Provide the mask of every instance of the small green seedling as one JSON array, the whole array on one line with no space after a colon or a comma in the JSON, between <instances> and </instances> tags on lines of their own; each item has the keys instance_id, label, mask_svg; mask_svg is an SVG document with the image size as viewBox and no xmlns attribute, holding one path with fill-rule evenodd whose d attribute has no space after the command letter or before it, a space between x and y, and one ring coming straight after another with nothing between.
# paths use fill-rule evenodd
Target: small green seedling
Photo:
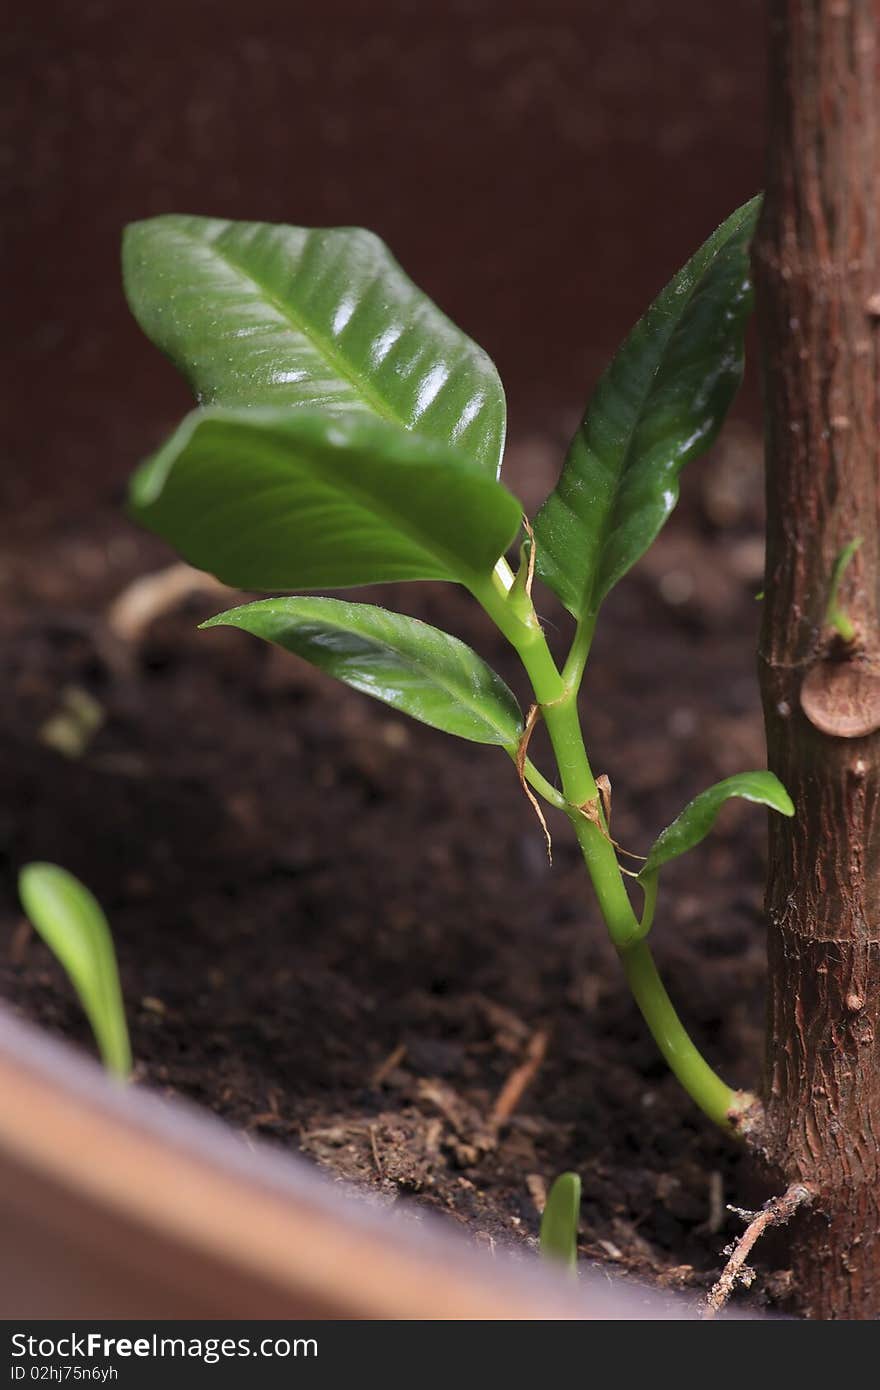
<instances>
[{"instance_id":1,"label":"small green seedling","mask_svg":"<svg viewBox=\"0 0 880 1390\"><path fill-rule=\"evenodd\" d=\"M109 1072L122 1079L129 1078L132 1065L131 1052L113 942L107 919L95 898L72 874L54 864L38 862L23 867L19 879L19 893L24 910L35 929L66 971L87 1015L104 1064Z\"/></svg>"},{"instance_id":2,"label":"small green seedling","mask_svg":"<svg viewBox=\"0 0 880 1390\"><path fill-rule=\"evenodd\" d=\"M539 1246L542 1257L551 1262L560 1262L572 1271L576 1271L577 1257L577 1241L581 1196L581 1179L577 1173L568 1172L561 1175L555 1180L548 1193L540 1228Z\"/></svg>"},{"instance_id":3,"label":"small green seedling","mask_svg":"<svg viewBox=\"0 0 880 1390\"><path fill-rule=\"evenodd\" d=\"M839 605L839 593L841 582L850 564L863 542L863 537L858 537L849 542L838 555L832 572L829 596L826 609L826 621L830 627L834 628L844 643L850 644L854 641L856 633L854 625L848 613Z\"/></svg>"},{"instance_id":4,"label":"small green seedling","mask_svg":"<svg viewBox=\"0 0 880 1390\"><path fill-rule=\"evenodd\" d=\"M135 224L126 230L123 256L126 293L142 329L186 375L200 405L134 477L132 512L192 563L237 588L280 594L219 615L206 625L234 626L288 650L348 684L438 729L504 750L543 821L539 797L569 820L631 989L666 1060L693 1098L712 1119L731 1129L751 1099L718 1078L688 1037L657 974L648 943L662 866L704 839L724 801L737 795L792 816L792 802L774 775L760 771L729 779L696 798L656 842L638 876L620 864L610 822L610 785L589 766L579 717L578 696L600 608L609 592L651 544L676 504L680 469L711 445L742 376L744 330L752 305L748 252L761 201L754 198L726 220L673 279L628 336L597 385L567 454L558 483L532 522L499 478L506 430L505 394L492 361L415 287L376 236L357 228L321 230L170 215ZM424 623L371 605L290 591L334 589L417 578L464 585L518 654L533 691L527 716L501 678L462 641ZM554 592L574 619L574 636L562 662L552 655L532 599L536 575ZM554 751L559 786L528 759L529 736L542 717ZM637 913L626 887L634 878L645 896Z\"/></svg>"}]
</instances>

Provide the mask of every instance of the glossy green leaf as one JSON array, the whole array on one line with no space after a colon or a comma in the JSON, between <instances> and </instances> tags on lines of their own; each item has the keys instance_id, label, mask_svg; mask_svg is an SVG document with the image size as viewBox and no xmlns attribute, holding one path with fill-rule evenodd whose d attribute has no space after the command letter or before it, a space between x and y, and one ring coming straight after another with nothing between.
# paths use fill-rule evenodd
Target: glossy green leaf
<instances>
[{"instance_id":1,"label":"glossy green leaf","mask_svg":"<svg viewBox=\"0 0 880 1390\"><path fill-rule=\"evenodd\" d=\"M129 304L144 331L184 373L202 404L304 406L331 414L361 412L457 447L496 477L504 444L506 411L503 389L492 361L409 280L378 236L358 228L310 229L169 214L128 226L123 242L123 273Z\"/></svg>"},{"instance_id":2,"label":"glossy green leaf","mask_svg":"<svg viewBox=\"0 0 880 1390\"><path fill-rule=\"evenodd\" d=\"M363 693L369 694L422 722L471 741L500 745L511 751L518 746L523 722L517 701L505 683L463 642L423 622L373 606L319 597L294 597L259 601L218 615L202 626L236 626L292 652Z\"/></svg>"},{"instance_id":3,"label":"glossy green leaf","mask_svg":"<svg viewBox=\"0 0 880 1390\"><path fill-rule=\"evenodd\" d=\"M106 918L97 900L74 876L56 865L38 862L24 866L19 878L19 893L24 910L35 929L62 965L75 988L91 1026L103 1060L108 1070L125 1079L130 1074L132 1062L127 1028L112 937Z\"/></svg>"},{"instance_id":4,"label":"glossy green leaf","mask_svg":"<svg viewBox=\"0 0 880 1390\"><path fill-rule=\"evenodd\" d=\"M435 578L459 580L488 575L520 527L521 506L500 484L451 448L362 414L334 418L321 412L264 407L247 410L212 409L192 412L161 451L137 472L132 487L133 510L141 522L164 537L190 562L238 588L270 590L346 587L388 580Z\"/></svg>"},{"instance_id":5,"label":"glossy green leaf","mask_svg":"<svg viewBox=\"0 0 880 1390\"><path fill-rule=\"evenodd\" d=\"M562 1262L573 1271L577 1266L577 1238L581 1198L581 1179L576 1173L567 1172L557 1178L549 1191L541 1221L540 1234L540 1251L542 1256L551 1261Z\"/></svg>"},{"instance_id":6,"label":"glossy green leaf","mask_svg":"<svg viewBox=\"0 0 880 1390\"><path fill-rule=\"evenodd\" d=\"M738 774L719 782L696 797L658 837L640 874L641 880L654 873L667 862L685 853L703 840L712 828L720 810L728 799L738 797L763 805L789 817L794 815L794 807L789 794L775 775L768 771L755 771Z\"/></svg>"},{"instance_id":7,"label":"glossy green leaf","mask_svg":"<svg viewBox=\"0 0 880 1390\"><path fill-rule=\"evenodd\" d=\"M606 594L652 543L677 501L679 470L711 444L740 382L743 368L743 335L752 302L747 252L761 202L755 198L726 220L662 292L628 336L598 384L570 449L560 480L535 520L537 570L576 618L595 612Z\"/></svg>"}]
</instances>

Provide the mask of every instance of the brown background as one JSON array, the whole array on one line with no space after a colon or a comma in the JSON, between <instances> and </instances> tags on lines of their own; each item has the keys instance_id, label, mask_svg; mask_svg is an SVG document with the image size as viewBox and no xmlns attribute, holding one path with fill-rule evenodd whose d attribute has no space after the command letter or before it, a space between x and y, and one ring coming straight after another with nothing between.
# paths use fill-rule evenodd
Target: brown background
<instances>
[{"instance_id":1,"label":"brown background","mask_svg":"<svg viewBox=\"0 0 880 1390\"><path fill-rule=\"evenodd\" d=\"M71 521L120 493L131 466L188 404L187 392L129 321L119 285L117 242L126 220L170 210L315 224L365 223L386 238L406 268L496 358L510 395L512 438L562 429L617 342L665 278L730 209L761 185L763 22L759 0L724 7L699 0L467 0L385 0L372 4L343 0L252 0L242 5L159 0L147 5L94 1L23 6L4 34L4 183L8 192L4 262L12 308L6 379L12 406L4 489L27 531L61 510Z\"/></svg>"}]
</instances>

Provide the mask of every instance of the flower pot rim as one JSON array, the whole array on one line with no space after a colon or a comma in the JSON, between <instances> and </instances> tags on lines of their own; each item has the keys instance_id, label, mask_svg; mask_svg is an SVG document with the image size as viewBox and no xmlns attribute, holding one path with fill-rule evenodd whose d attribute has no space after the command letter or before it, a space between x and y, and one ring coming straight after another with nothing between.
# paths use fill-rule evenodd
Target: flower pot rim
<instances>
[{"instance_id":1,"label":"flower pot rim","mask_svg":"<svg viewBox=\"0 0 880 1390\"><path fill-rule=\"evenodd\" d=\"M222 1121L186 1102L110 1081L96 1063L0 1007L0 1218L5 1204L23 1231L31 1253L44 1247L50 1267L73 1256L81 1265L79 1281L64 1280L68 1300L27 1308L28 1295L14 1272L21 1252L0 1253L0 1296L22 1316L87 1316L100 1312L95 1289L87 1296L91 1266L109 1264L119 1280L140 1277L138 1241L150 1252L164 1284L138 1316L152 1316L168 1302L176 1276L190 1264L201 1287L177 1290L179 1316L305 1316L394 1319L686 1319L694 1316L694 1302L586 1271L577 1282L513 1252L484 1253L429 1212L407 1220L315 1170L306 1161L258 1142L248 1144ZM87 1237L60 1231L81 1208L90 1214Z\"/></svg>"}]
</instances>

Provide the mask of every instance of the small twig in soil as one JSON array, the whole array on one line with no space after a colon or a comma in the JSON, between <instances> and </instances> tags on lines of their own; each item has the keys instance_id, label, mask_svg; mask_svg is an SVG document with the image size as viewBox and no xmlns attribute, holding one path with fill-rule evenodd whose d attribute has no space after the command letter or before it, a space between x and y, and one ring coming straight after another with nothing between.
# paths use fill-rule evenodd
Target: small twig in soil
<instances>
[{"instance_id":1,"label":"small twig in soil","mask_svg":"<svg viewBox=\"0 0 880 1390\"><path fill-rule=\"evenodd\" d=\"M526 1178L526 1185L538 1215L542 1215L546 1205L547 1195L547 1186L545 1178L539 1174L529 1174Z\"/></svg>"},{"instance_id":2,"label":"small twig in soil","mask_svg":"<svg viewBox=\"0 0 880 1390\"><path fill-rule=\"evenodd\" d=\"M376 1069L371 1078L371 1085L375 1088L380 1087L391 1073L401 1064L406 1055L406 1044L401 1043L394 1049Z\"/></svg>"},{"instance_id":3,"label":"small twig in soil","mask_svg":"<svg viewBox=\"0 0 880 1390\"><path fill-rule=\"evenodd\" d=\"M800 1183L793 1183L782 1196L768 1201L759 1212L745 1212L733 1207L728 1208L749 1220L749 1224L734 1245L727 1263L720 1277L710 1292L701 1315L704 1320L712 1320L728 1301L738 1281L743 1280L747 1270L746 1260L761 1235L772 1226L787 1224L797 1209L811 1201L812 1193L808 1187Z\"/></svg>"},{"instance_id":4,"label":"small twig in soil","mask_svg":"<svg viewBox=\"0 0 880 1390\"><path fill-rule=\"evenodd\" d=\"M29 944L33 938L34 932L30 922L27 918L21 918L14 929L9 945L9 961L16 966L21 966L24 962Z\"/></svg>"},{"instance_id":5,"label":"small twig in soil","mask_svg":"<svg viewBox=\"0 0 880 1390\"><path fill-rule=\"evenodd\" d=\"M495 1102L490 1117L490 1128L494 1131L507 1122L515 1111L525 1091L533 1080L543 1061L548 1046L549 1036L547 1030L539 1029L532 1036L527 1046L525 1059L510 1073Z\"/></svg>"},{"instance_id":6,"label":"small twig in soil","mask_svg":"<svg viewBox=\"0 0 880 1390\"><path fill-rule=\"evenodd\" d=\"M717 1235L724 1227L725 1219L725 1211L723 1179L721 1172L714 1169L709 1175L708 1188L708 1214L706 1219L694 1230L699 1234Z\"/></svg>"},{"instance_id":7,"label":"small twig in soil","mask_svg":"<svg viewBox=\"0 0 880 1390\"><path fill-rule=\"evenodd\" d=\"M707 1229L710 1234L716 1235L722 1230L724 1223L724 1202L723 1179L721 1172L713 1169L709 1179L709 1214L707 1224Z\"/></svg>"},{"instance_id":8,"label":"small twig in soil","mask_svg":"<svg viewBox=\"0 0 880 1390\"><path fill-rule=\"evenodd\" d=\"M384 1181L385 1174L379 1153L375 1125L370 1125L369 1132L372 1154L379 1178Z\"/></svg>"},{"instance_id":9,"label":"small twig in soil","mask_svg":"<svg viewBox=\"0 0 880 1390\"><path fill-rule=\"evenodd\" d=\"M150 625L159 617L193 595L205 592L235 592L215 578L184 563L177 562L160 571L136 578L111 603L106 614L107 626L117 639L130 644L139 642Z\"/></svg>"}]
</instances>

